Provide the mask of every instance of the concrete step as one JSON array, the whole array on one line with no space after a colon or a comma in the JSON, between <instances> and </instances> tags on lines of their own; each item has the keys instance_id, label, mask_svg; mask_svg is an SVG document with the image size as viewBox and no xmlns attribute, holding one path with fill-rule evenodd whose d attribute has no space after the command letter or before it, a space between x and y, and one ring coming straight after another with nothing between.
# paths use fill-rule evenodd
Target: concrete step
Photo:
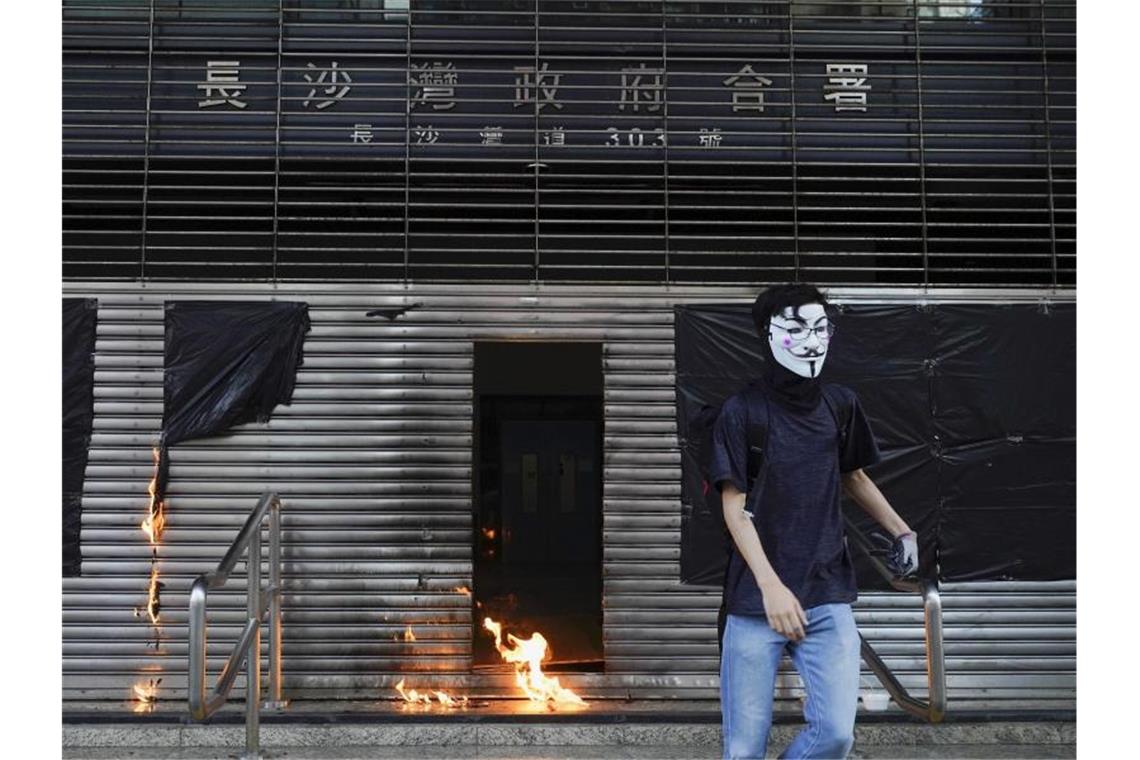
<instances>
[{"instance_id":1,"label":"concrete step","mask_svg":"<svg viewBox=\"0 0 1140 760\"><path fill-rule=\"evenodd\" d=\"M493 758L718 758L721 751L720 704L714 700L613 700L552 712L524 700L483 700L462 709L416 706L390 700L297 701L280 710L262 710L260 740L264 758L331 760L346 758L486 759ZM941 725L929 725L896 709L858 713L854 758L1075 758L1075 710L1044 705L1025 705L1016 712L1001 704L979 704L952 710ZM152 758L170 760L238 757L245 744L243 704L229 702L205 724L190 721L184 700L166 700L155 704L153 712L137 713L130 702L65 703L63 713L63 750L66 758ZM800 712L785 708L776 712L768 749L775 757L803 726Z\"/></svg>"},{"instance_id":2,"label":"concrete step","mask_svg":"<svg viewBox=\"0 0 1140 760\"><path fill-rule=\"evenodd\" d=\"M652 720L611 722L547 721L507 722L473 721L461 719L424 721L414 719L370 723L329 717L328 722L263 722L260 739L265 758L414 758L424 760L439 758L720 758L720 727L718 723ZM854 758L1075 758L1075 723L1068 721L1006 721L929 724L910 722L882 722L857 725ZM63 731L64 758L221 758L238 756L245 743L245 726L229 721L204 725L175 722L66 722ZM788 722L773 726L769 747L773 757L789 743L802 724Z\"/></svg>"},{"instance_id":3,"label":"concrete step","mask_svg":"<svg viewBox=\"0 0 1140 760\"><path fill-rule=\"evenodd\" d=\"M266 748L261 756L267 760L597 760L607 759L634 760L714 760L721 757L718 747L705 747L653 745L637 746L606 745L593 747L559 746L483 747L474 745L428 746L413 747ZM850 758L873 758L1004 759L1075 758L1075 745L1046 744L1042 745L949 744L945 745L878 745L855 749ZM62 756L66 760L223 760L240 757L240 749L220 747L196 747L162 748L145 747L139 748L66 748Z\"/></svg>"}]
</instances>

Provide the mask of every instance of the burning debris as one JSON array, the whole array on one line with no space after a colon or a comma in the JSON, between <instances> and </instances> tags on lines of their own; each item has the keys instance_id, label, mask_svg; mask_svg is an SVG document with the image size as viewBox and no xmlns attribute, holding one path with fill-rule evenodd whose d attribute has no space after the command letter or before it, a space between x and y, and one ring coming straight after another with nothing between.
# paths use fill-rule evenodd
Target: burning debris
<instances>
[{"instance_id":1,"label":"burning debris","mask_svg":"<svg viewBox=\"0 0 1140 760\"><path fill-rule=\"evenodd\" d=\"M152 567L148 591L148 599L145 608L135 608L134 613L135 617L139 617L145 611L151 621L152 625L157 626L159 622L160 608L160 597L161 591L164 585L159 579L157 564L152 562Z\"/></svg>"},{"instance_id":2,"label":"burning debris","mask_svg":"<svg viewBox=\"0 0 1140 760\"><path fill-rule=\"evenodd\" d=\"M165 518L164 501L158 493L161 464L161 448L153 447L154 473L148 487L149 499L146 516L140 525L150 544L152 553L151 562L151 572L148 587L148 595L145 610L154 629L153 647L158 650L161 644L158 626L161 606L161 594L164 584L159 580L157 548L160 544L165 527ZM141 609L135 608L135 617L141 616Z\"/></svg>"},{"instance_id":3,"label":"burning debris","mask_svg":"<svg viewBox=\"0 0 1140 760\"><path fill-rule=\"evenodd\" d=\"M413 642L417 641L417 637L414 634L409 623L402 635L398 633L393 636L393 641L398 642Z\"/></svg>"},{"instance_id":4,"label":"burning debris","mask_svg":"<svg viewBox=\"0 0 1140 760\"><path fill-rule=\"evenodd\" d=\"M551 658L551 649L542 633L534 632L529 639L521 639L511 634L506 635L508 644L503 643L502 624L486 617L482 626L495 637L495 647L504 661L515 666L516 674L516 683L530 701L554 710L571 705L584 706L588 704L573 691L562 686L558 678L545 675L542 670L541 663ZM405 688L405 679L401 679L394 687L407 705L419 705L429 709L433 705L437 704L445 708L466 708L469 703L468 697L454 697L442 691L433 690L421 692L413 688ZM398 633L392 638L396 641L413 642L417 640L409 623L402 638ZM470 597L473 593L466 585L453 588L454 592ZM517 599L511 594L506 597L512 609L517 605ZM475 602L476 607L481 607L481 603Z\"/></svg>"},{"instance_id":5,"label":"burning debris","mask_svg":"<svg viewBox=\"0 0 1140 760\"><path fill-rule=\"evenodd\" d=\"M156 446L153 450L154 462L154 474L148 486L149 501L147 515L140 527L147 536L152 546L157 546L160 542L165 526L164 500L158 497L157 492L160 463L160 449Z\"/></svg>"},{"instance_id":6,"label":"burning debris","mask_svg":"<svg viewBox=\"0 0 1140 760\"><path fill-rule=\"evenodd\" d=\"M419 693L416 689L412 688L405 690L404 685L406 680L402 679L394 686L401 696L407 703L431 706L433 703L431 694L425 693ZM455 698L442 691L434 690L432 691L441 706L448 708L464 708L469 704L466 696Z\"/></svg>"},{"instance_id":7,"label":"burning debris","mask_svg":"<svg viewBox=\"0 0 1140 760\"><path fill-rule=\"evenodd\" d=\"M161 678L136 683L133 687L136 703L134 709L135 713L153 712L157 704L157 689L163 678Z\"/></svg>"},{"instance_id":8,"label":"burning debris","mask_svg":"<svg viewBox=\"0 0 1140 760\"><path fill-rule=\"evenodd\" d=\"M546 639L537 631L528 639L524 640L508 633L507 637L510 647L502 644L502 625L488 617L484 619L484 627L495 636L495 646L504 660L515 665L516 671L516 682L531 701L543 704L552 710L565 705L584 705L588 704L572 691L561 686L557 678L546 676L541 670L541 662L550 658L550 651Z\"/></svg>"}]
</instances>

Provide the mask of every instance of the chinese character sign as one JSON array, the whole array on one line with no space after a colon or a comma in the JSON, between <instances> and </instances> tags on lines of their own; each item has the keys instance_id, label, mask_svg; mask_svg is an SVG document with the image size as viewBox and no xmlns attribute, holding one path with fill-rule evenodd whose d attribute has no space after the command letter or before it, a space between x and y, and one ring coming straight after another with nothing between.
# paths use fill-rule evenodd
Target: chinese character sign
<instances>
[{"instance_id":1,"label":"chinese character sign","mask_svg":"<svg viewBox=\"0 0 1140 760\"><path fill-rule=\"evenodd\" d=\"M867 111L867 98L871 87L867 82L868 68L866 64L845 64L826 64L826 71L828 78L827 83L824 87L824 100L833 103L836 112L845 111Z\"/></svg>"},{"instance_id":2,"label":"chinese character sign","mask_svg":"<svg viewBox=\"0 0 1140 760\"><path fill-rule=\"evenodd\" d=\"M771 80L756 73L748 63L736 73L723 81L724 85L732 88L732 109L734 113L748 111L764 112L764 93L763 88L774 84Z\"/></svg>"},{"instance_id":3,"label":"chinese character sign","mask_svg":"<svg viewBox=\"0 0 1140 760\"><path fill-rule=\"evenodd\" d=\"M372 142L374 137L371 123L359 123L354 125L354 128L350 135L351 141L357 143L367 144Z\"/></svg>"},{"instance_id":4,"label":"chinese character sign","mask_svg":"<svg viewBox=\"0 0 1140 760\"><path fill-rule=\"evenodd\" d=\"M219 61L209 60L206 66L206 79L204 83L198 84L197 88L203 92L203 99L198 102L199 109L227 105L240 109L246 108L248 104L240 99L246 88L245 84L240 84L240 61Z\"/></svg>"},{"instance_id":5,"label":"chinese character sign","mask_svg":"<svg viewBox=\"0 0 1140 760\"><path fill-rule=\"evenodd\" d=\"M524 107L532 102L536 102L538 112L548 105L558 110L563 109L563 104L557 101L557 91L560 85L562 74L548 71L548 63L544 62L537 70L533 67L514 67L515 75L515 87L514 108Z\"/></svg>"},{"instance_id":6,"label":"chinese character sign","mask_svg":"<svg viewBox=\"0 0 1140 760\"><path fill-rule=\"evenodd\" d=\"M533 128L533 139L539 146L566 147L573 132L577 144L629 148L664 148L669 130L675 128L679 143L710 149L751 144L738 142L741 135L759 134L751 124L741 131L715 122L691 131L697 125L677 119L731 118L733 114L778 119L789 116L787 103L769 102L775 78L782 75L755 62L719 63L710 73L678 73L679 114L670 114L670 125L652 126L588 127L569 125L562 119L593 118L606 114L645 115L663 112L667 102L666 69L643 61L630 65L614 64L607 72L577 71L568 62L566 71L551 70L549 61L529 66L494 65L472 71L467 99L506 118L495 123L450 123L445 130L457 141L475 140L482 146L511 146L511 136L531 131L524 125L510 121L532 109L535 115L558 113L559 126L540 124ZM370 69L349 72L334 60L322 63L309 61L299 73L289 72L288 77L307 84L307 95L295 98L305 110L327 112L354 96L354 87L365 91L364 100L349 111L369 114ZM406 111L454 111L464 93L459 70L454 61L408 62ZM867 63L841 62L823 64L825 75L817 95L836 112L867 112L872 88ZM240 60L207 60L197 102L199 109L246 109L248 95ZM338 128L338 138L362 145L374 142L373 124L346 119ZM412 122L407 126L409 143L428 145L440 142L440 129ZM559 101L564 84L568 89L591 90L597 93L583 99ZM620 89L602 83L615 76L620 78Z\"/></svg>"},{"instance_id":7,"label":"chinese character sign","mask_svg":"<svg viewBox=\"0 0 1140 760\"><path fill-rule=\"evenodd\" d=\"M663 69L649 69L643 61L637 67L623 68L621 72L621 90L619 106L619 110L630 110L636 112L643 106L645 111L652 112L660 110L662 106L664 90L663 85Z\"/></svg>"},{"instance_id":8,"label":"chinese character sign","mask_svg":"<svg viewBox=\"0 0 1140 760\"><path fill-rule=\"evenodd\" d=\"M307 108L314 104L317 110L325 109L335 104L348 94L352 80L348 73L339 69L337 62L333 61L329 69L320 69L310 61L307 65L308 71L302 76L312 87L302 105ZM319 91L325 97L316 98ZM319 89L317 85L325 85Z\"/></svg>"},{"instance_id":9,"label":"chinese character sign","mask_svg":"<svg viewBox=\"0 0 1140 760\"><path fill-rule=\"evenodd\" d=\"M453 109L456 105L455 88L458 83L458 75L452 62L434 62L422 64L410 63L409 85L414 88L410 100L409 107L413 110L419 106L429 106L434 110L440 111Z\"/></svg>"}]
</instances>

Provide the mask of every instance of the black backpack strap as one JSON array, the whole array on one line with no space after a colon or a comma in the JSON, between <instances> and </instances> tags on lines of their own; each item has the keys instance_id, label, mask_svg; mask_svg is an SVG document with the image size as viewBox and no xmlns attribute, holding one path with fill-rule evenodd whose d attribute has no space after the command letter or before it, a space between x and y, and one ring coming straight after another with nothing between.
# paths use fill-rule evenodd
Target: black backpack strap
<instances>
[{"instance_id":1,"label":"black backpack strap","mask_svg":"<svg viewBox=\"0 0 1140 760\"><path fill-rule=\"evenodd\" d=\"M852 406L849 402L848 397L840 390L839 386L828 384L823 386L823 398L838 428L838 448L841 453L846 445L846 438L852 415Z\"/></svg>"},{"instance_id":2,"label":"black backpack strap","mask_svg":"<svg viewBox=\"0 0 1140 760\"><path fill-rule=\"evenodd\" d=\"M766 395L754 386L750 386L745 390L747 405L747 436L748 440L747 473L750 500L753 491L762 491L766 478L767 470L765 466L768 461L766 455L769 443L769 401ZM726 529L727 559L722 586L722 599L718 613L718 655L722 654L724 633L727 620L727 602L731 586L735 586L736 579L730 579L729 575L735 546L732 538Z\"/></svg>"},{"instance_id":3,"label":"black backpack strap","mask_svg":"<svg viewBox=\"0 0 1140 760\"><path fill-rule=\"evenodd\" d=\"M747 468L748 486L750 490L756 487L762 474L762 466L766 461L766 454L769 443L769 400L766 394L750 386L746 394L747 406L747 429L748 443Z\"/></svg>"}]
</instances>

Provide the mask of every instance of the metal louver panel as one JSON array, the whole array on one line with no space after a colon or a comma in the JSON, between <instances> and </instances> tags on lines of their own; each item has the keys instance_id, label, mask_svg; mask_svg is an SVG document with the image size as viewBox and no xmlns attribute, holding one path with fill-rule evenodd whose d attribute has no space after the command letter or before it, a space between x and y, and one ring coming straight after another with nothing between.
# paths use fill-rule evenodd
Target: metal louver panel
<instances>
[{"instance_id":1,"label":"metal louver panel","mask_svg":"<svg viewBox=\"0 0 1140 760\"><path fill-rule=\"evenodd\" d=\"M1072 286L1075 280L1075 0L842 0L835 2L724 0L194 0L64 0L64 274L70 279L609 281L613 282L739 283L802 279L834 284L981 286Z\"/></svg>"},{"instance_id":2,"label":"metal louver panel","mask_svg":"<svg viewBox=\"0 0 1140 760\"><path fill-rule=\"evenodd\" d=\"M161 699L184 697L187 591L192 577L214 566L262 489L273 487L284 496L284 668L286 692L293 697L388 697L401 677L416 686L454 687L472 694L513 695L512 681L501 674L471 673L473 624L470 598L454 590L472 579L472 379L474 342L484 340L590 340L604 342L604 673L560 674L564 682L592 697L717 698L715 618L720 593L679 585L680 467L675 428L672 305L682 303L752 299L749 291L709 288L603 288L496 286L473 290L463 285L414 286L126 285L75 283L65 293L99 299L94 432L83 503L83 577L63 579L64 687L66 699L127 699L133 682L162 674ZM166 534L157 553L163 582L159 651L148 619L134 613L145 604L151 553L138 525L146 510L151 450L161 419L163 301L192 298L274 298L308 301L312 324L292 406L280 408L268 425L246 425L226 436L174 446ZM944 589L947 663L952 707L980 704L1071 707L1075 704L1075 582L959 584ZM867 593L856 607L860 627L909 688L921 694L925 683L920 600L899 595ZM216 673L235 638L245 608L236 593L211 594L210 668ZM365 318L368 310L412 302L425 304L393 322ZM1045 293L979 293L974 300L1039 299ZM838 301L884 300L882 293L832 291ZM781 681L782 696L797 695L797 681ZM923 298L971 298L968 293L948 291ZM409 624L417 641L402 640Z\"/></svg>"}]
</instances>

